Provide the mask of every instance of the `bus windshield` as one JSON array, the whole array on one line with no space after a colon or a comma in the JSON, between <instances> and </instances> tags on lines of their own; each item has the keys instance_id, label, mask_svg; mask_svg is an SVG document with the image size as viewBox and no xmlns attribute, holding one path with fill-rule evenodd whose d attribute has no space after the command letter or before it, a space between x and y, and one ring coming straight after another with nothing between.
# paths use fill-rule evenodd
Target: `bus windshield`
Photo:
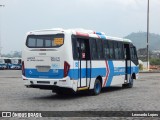
<instances>
[{"instance_id":1,"label":"bus windshield","mask_svg":"<svg viewBox=\"0 0 160 120\"><path fill-rule=\"evenodd\" d=\"M32 48L56 48L62 46L64 42L64 34L56 34L54 35L29 35L27 38L27 39L26 43L27 47Z\"/></svg>"},{"instance_id":2,"label":"bus windshield","mask_svg":"<svg viewBox=\"0 0 160 120\"><path fill-rule=\"evenodd\" d=\"M5 64L4 59L0 59L0 64L4 64L4 62Z\"/></svg>"},{"instance_id":3,"label":"bus windshield","mask_svg":"<svg viewBox=\"0 0 160 120\"><path fill-rule=\"evenodd\" d=\"M14 64L18 64L18 59L11 59L11 63Z\"/></svg>"}]
</instances>

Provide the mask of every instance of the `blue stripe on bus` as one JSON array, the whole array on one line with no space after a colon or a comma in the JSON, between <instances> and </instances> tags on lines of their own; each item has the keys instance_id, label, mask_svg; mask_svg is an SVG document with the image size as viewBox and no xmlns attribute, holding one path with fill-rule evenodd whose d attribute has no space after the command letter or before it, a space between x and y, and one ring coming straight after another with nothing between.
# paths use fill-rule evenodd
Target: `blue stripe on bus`
<instances>
[{"instance_id":1,"label":"blue stripe on bus","mask_svg":"<svg viewBox=\"0 0 160 120\"><path fill-rule=\"evenodd\" d=\"M26 77L31 78L40 78L57 79L61 79L63 78L64 70L62 69L54 70L52 69L47 72L39 72L35 69L25 69L25 71ZM111 61L108 61L110 71L108 79L106 85L109 86L110 86L111 82L112 82L113 76L125 75L125 67L115 67L114 69L113 64ZM92 75L91 73L91 78L95 78L100 75L100 76L105 77L106 75L106 68L92 68L91 71ZM69 72L68 76L73 79L78 80L80 77L80 70L76 69L70 69ZM90 70L91 69L87 68L88 69L82 68L81 72L81 76L83 76L80 78L90 78ZM129 75L131 71L132 74L133 73L138 73L138 67L132 67L130 72L129 68L127 72ZM87 73L88 73L86 77L86 71L87 69Z\"/></svg>"},{"instance_id":2,"label":"blue stripe on bus","mask_svg":"<svg viewBox=\"0 0 160 120\"><path fill-rule=\"evenodd\" d=\"M38 72L37 69L25 69L25 76L28 78L43 78L48 79L46 78L51 79L59 79L63 78L64 69L63 71L63 69L59 69L58 71L51 69L47 72Z\"/></svg>"},{"instance_id":3,"label":"blue stripe on bus","mask_svg":"<svg viewBox=\"0 0 160 120\"><path fill-rule=\"evenodd\" d=\"M82 68L81 71L81 78L85 78L87 78L85 77L90 78L90 71L92 73L91 76L91 78L95 78L100 75L103 76L105 76L106 72L106 68L96 68L88 69L90 68L85 69L87 68ZM71 71L70 69L69 76L72 76L72 78L77 79L79 79L80 77L80 70L78 69L72 69ZM86 69L87 71L87 76L86 73Z\"/></svg>"}]
</instances>

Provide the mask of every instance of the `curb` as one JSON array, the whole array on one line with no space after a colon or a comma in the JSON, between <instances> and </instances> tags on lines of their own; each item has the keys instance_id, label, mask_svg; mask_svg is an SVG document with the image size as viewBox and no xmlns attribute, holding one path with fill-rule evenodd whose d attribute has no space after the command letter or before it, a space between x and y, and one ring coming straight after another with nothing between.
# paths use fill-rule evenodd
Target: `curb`
<instances>
[{"instance_id":1,"label":"curb","mask_svg":"<svg viewBox=\"0 0 160 120\"><path fill-rule=\"evenodd\" d=\"M138 72L141 73L160 73L160 71L140 71L142 72Z\"/></svg>"},{"instance_id":2,"label":"curb","mask_svg":"<svg viewBox=\"0 0 160 120\"><path fill-rule=\"evenodd\" d=\"M5 77L0 77L1 78L22 78L20 77L7 77L3 76Z\"/></svg>"}]
</instances>

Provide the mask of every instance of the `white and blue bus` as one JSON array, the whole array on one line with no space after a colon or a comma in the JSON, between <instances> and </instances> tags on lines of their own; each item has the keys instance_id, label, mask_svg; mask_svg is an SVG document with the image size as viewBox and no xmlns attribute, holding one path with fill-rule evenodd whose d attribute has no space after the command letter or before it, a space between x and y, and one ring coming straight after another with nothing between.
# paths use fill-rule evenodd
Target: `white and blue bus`
<instances>
[{"instance_id":1,"label":"white and blue bus","mask_svg":"<svg viewBox=\"0 0 160 120\"><path fill-rule=\"evenodd\" d=\"M10 58L10 60L9 69L16 70L20 70L22 65L21 64L21 58L18 58L14 57L16 58Z\"/></svg>"},{"instance_id":2,"label":"white and blue bus","mask_svg":"<svg viewBox=\"0 0 160 120\"><path fill-rule=\"evenodd\" d=\"M0 70L8 69L7 68L7 64L5 62L5 58L4 57L0 57Z\"/></svg>"},{"instance_id":3,"label":"white and blue bus","mask_svg":"<svg viewBox=\"0 0 160 120\"><path fill-rule=\"evenodd\" d=\"M59 28L55 29L32 31L28 33L26 38L25 47L22 54L22 76L26 87L33 88L47 89L60 94L66 92L66 90L72 90L76 92L83 90L90 90L92 94L96 95L100 93L102 88L107 87L119 85L130 88L133 86L133 80L138 78L139 67L137 55L135 47L130 40L126 39L107 36L103 33L99 32L95 32L91 30L77 29L71 29L65 30Z\"/></svg>"},{"instance_id":4,"label":"white and blue bus","mask_svg":"<svg viewBox=\"0 0 160 120\"><path fill-rule=\"evenodd\" d=\"M16 70L20 70L22 65L21 62L21 58L14 57L16 58L5 58L5 62L7 65L7 69Z\"/></svg>"}]
</instances>

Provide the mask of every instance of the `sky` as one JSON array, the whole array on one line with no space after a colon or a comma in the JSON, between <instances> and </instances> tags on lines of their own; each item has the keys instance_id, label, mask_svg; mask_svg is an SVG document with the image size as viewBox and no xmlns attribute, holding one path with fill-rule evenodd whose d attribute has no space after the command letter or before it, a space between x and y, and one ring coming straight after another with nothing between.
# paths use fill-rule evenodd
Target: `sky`
<instances>
[{"instance_id":1,"label":"sky","mask_svg":"<svg viewBox=\"0 0 160 120\"><path fill-rule=\"evenodd\" d=\"M2 3L6 7L0 7L0 37L2 49L2 53L8 53L12 51L19 51L23 50L23 48L25 41L26 33L29 31L42 29L59 28L69 29L70 28L79 28L92 29L90 30L105 32L109 36L120 37L124 37L133 32L137 32L141 31L146 32L147 30L147 0L0 0L0 6ZM160 0L150 0L150 27L149 31L152 33L160 34L160 13L159 15L160 9Z\"/></svg>"}]
</instances>

